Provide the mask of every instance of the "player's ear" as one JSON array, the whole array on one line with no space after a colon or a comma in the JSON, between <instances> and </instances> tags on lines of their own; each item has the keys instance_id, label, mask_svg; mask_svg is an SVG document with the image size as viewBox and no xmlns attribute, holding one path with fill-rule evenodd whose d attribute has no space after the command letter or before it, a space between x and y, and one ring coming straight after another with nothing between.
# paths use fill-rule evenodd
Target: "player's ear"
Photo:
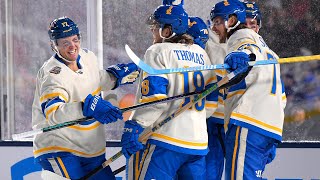
<instances>
[{"instance_id":1,"label":"player's ear","mask_svg":"<svg viewBox=\"0 0 320 180\"><path fill-rule=\"evenodd\" d=\"M228 27L234 27L238 21L237 17L235 16L237 15L231 15L228 20Z\"/></svg>"},{"instance_id":2,"label":"player's ear","mask_svg":"<svg viewBox=\"0 0 320 180\"><path fill-rule=\"evenodd\" d=\"M167 38L171 36L172 34L172 30L171 26L165 26L162 31L162 36Z\"/></svg>"}]
</instances>

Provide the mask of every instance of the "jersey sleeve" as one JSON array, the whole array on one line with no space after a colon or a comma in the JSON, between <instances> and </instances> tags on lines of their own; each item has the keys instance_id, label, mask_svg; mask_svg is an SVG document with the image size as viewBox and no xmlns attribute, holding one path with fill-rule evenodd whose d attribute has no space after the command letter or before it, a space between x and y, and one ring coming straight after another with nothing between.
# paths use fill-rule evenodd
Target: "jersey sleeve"
<instances>
[{"instance_id":1,"label":"jersey sleeve","mask_svg":"<svg viewBox=\"0 0 320 180\"><path fill-rule=\"evenodd\" d=\"M141 81L139 86L138 101L140 103L146 103L166 98L168 97L167 87L169 86L169 83L167 75L150 75L144 72L143 71ZM132 114L131 119L138 121L138 123L144 127L147 127L151 125L160 117L163 112L167 110L167 103L161 103L156 105L137 110ZM150 64L153 68L160 69L165 69L164 62L161 60L163 59L161 54L153 51L153 50L148 49L145 54L144 58L147 64Z\"/></svg>"},{"instance_id":2,"label":"jersey sleeve","mask_svg":"<svg viewBox=\"0 0 320 180\"><path fill-rule=\"evenodd\" d=\"M36 83L40 84L39 93L39 99L38 99L41 109L43 115L49 125L53 125L68 121L79 119L84 117L82 113L82 106L80 102L70 102L68 92L64 89L62 84L52 76L48 76L44 78L38 78Z\"/></svg>"}]
</instances>

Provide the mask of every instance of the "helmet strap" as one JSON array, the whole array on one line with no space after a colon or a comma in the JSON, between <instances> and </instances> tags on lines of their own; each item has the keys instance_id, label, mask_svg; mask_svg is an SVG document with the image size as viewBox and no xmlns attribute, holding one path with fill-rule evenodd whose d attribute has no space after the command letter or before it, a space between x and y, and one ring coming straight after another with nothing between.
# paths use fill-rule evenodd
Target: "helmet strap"
<instances>
[{"instance_id":1,"label":"helmet strap","mask_svg":"<svg viewBox=\"0 0 320 180\"><path fill-rule=\"evenodd\" d=\"M229 32L234 29L237 28L237 27L241 22L238 20L236 24L232 27L229 27L228 25L228 21L225 21L225 26L227 30L227 32Z\"/></svg>"},{"instance_id":2,"label":"helmet strap","mask_svg":"<svg viewBox=\"0 0 320 180\"><path fill-rule=\"evenodd\" d=\"M173 32L168 38L162 36L162 28L159 28L159 33L160 37L164 40L163 41L166 39L169 39L175 36L177 34Z\"/></svg>"}]
</instances>

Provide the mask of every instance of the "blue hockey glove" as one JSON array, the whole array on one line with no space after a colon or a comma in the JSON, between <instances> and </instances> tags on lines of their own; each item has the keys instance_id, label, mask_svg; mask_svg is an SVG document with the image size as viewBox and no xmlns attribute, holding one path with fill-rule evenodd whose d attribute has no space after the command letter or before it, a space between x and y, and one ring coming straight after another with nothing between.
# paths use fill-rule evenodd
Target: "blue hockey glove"
<instances>
[{"instance_id":1,"label":"blue hockey glove","mask_svg":"<svg viewBox=\"0 0 320 180\"><path fill-rule=\"evenodd\" d=\"M244 52L230 52L225 58L225 63L226 63L230 66L231 70L232 71L233 71L240 68L246 67L249 68L248 61L250 61L250 56ZM246 71L245 69L244 71Z\"/></svg>"},{"instance_id":2,"label":"blue hockey glove","mask_svg":"<svg viewBox=\"0 0 320 180\"><path fill-rule=\"evenodd\" d=\"M248 61L255 61L256 59L256 55L252 53L252 54L249 55L243 52L230 52L225 58L225 62L232 68L226 71L233 71L237 69L241 69L244 68L243 73L241 73L239 74L227 83L221 86L220 89L223 88L227 88L239 83L240 82L245 79L245 78L248 74L252 68L252 66L249 66Z\"/></svg>"},{"instance_id":3,"label":"blue hockey glove","mask_svg":"<svg viewBox=\"0 0 320 180\"><path fill-rule=\"evenodd\" d=\"M137 78L139 74L138 67L133 63L130 63L126 64L121 64L113 65L107 68L107 71L113 74L117 79L117 81L115 86L113 89L117 88L119 85L128 84L132 84Z\"/></svg>"},{"instance_id":4,"label":"blue hockey glove","mask_svg":"<svg viewBox=\"0 0 320 180\"><path fill-rule=\"evenodd\" d=\"M127 159L129 159L131 155L142 149L144 149L144 145L138 141L139 136L144 129L135 121L133 120L127 120L125 123L123 132L121 140L122 152Z\"/></svg>"},{"instance_id":5,"label":"blue hockey glove","mask_svg":"<svg viewBox=\"0 0 320 180\"><path fill-rule=\"evenodd\" d=\"M92 96L90 93L86 98L83 105L83 115L87 117L92 117L99 121L100 123L105 124L106 124L117 121L117 119L123 119L122 113L118 108L114 106L109 102L104 100L99 96Z\"/></svg>"}]
</instances>

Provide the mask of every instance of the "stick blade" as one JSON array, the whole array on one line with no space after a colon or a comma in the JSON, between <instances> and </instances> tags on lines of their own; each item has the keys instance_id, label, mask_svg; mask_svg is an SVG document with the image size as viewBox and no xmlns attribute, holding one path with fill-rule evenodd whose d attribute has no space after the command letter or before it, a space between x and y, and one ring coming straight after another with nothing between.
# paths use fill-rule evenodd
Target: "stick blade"
<instances>
[{"instance_id":1,"label":"stick blade","mask_svg":"<svg viewBox=\"0 0 320 180\"><path fill-rule=\"evenodd\" d=\"M126 43L125 48L126 52L130 59L141 69L149 74L155 74L154 70L140 59L131 49Z\"/></svg>"}]
</instances>

